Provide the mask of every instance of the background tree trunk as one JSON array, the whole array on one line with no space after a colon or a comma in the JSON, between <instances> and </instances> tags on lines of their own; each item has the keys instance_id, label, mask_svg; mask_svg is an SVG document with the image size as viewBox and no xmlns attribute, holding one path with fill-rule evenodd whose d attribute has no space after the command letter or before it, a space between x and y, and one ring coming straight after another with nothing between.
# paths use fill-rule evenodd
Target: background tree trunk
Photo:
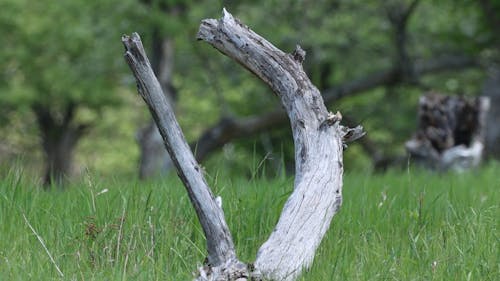
<instances>
[{"instance_id":1,"label":"background tree trunk","mask_svg":"<svg viewBox=\"0 0 500 281\"><path fill-rule=\"evenodd\" d=\"M499 124L500 118L500 67L491 67L488 72L488 77L485 82L483 86L483 90L482 96L490 98L490 109L488 114L485 133L486 151L486 156L498 159L500 159L500 128Z\"/></svg>"},{"instance_id":2,"label":"background tree trunk","mask_svg":"<svg viewBox=\"0 0 500 281\"><path fill-rule=\"evenodd\" d=\"M153 119L151 119L148 124L138 130L137 135L137 141L140 147L139 176L141 179L145 179L157 176L163 173L167 173L174 167L166 149L159 131ZM162 37L158 28L154 28L152 34L152 67L154 72L158 78L164 94L171 105L175 108L175 90L172 85L172 73L174 61L174 47L171 39Z\"/></svg>"},{"instance_id":3,"label":"background tree trunk","mask_svg":"<svg viewBox=\"0 0 500 281\"><path fill-rule=\"evenodd\" d=\"M163 140L155 123L154 120L150 120L146 126L139 129L137 133L137 141L140 149L139 170L139 178L143 180L168 173L173 167L171 163L170 157L164 145Z\"/></svg>"},{"instance_id":4,"label":"background tree trunk","mask_svg":"<svg viewBox=\"0 0 500 281\"><path fill-rule=\"evenodd\" d=\"M83 134L87 126L85 125L74 125L73 121L76 108L74 104L71 103L65 106L65 113L61 116L57 116L48 110L49 109L39 104L34 105L33 108L41 135L41 142L45 158L45 169L43 181L44 186L47 187L52 184L61 185L64 181L72 173L74 150L79 140Z\"/></svg>"}]
</instances>

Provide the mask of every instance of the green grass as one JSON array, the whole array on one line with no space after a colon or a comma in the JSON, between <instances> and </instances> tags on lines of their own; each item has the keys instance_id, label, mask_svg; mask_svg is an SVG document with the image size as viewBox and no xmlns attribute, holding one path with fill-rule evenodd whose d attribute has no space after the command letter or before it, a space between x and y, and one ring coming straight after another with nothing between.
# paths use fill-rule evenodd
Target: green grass
<instances>
[{"instance_id":1,"label":"green grass","mask_svg":"<svg viewBox=\"0 0 500 281\"><path fill-rule=\"evenodd\" d=\"M75 184L66 190L43 191L27 183L15 168L0 181L0 280L191 280L197 265L204 260L205 254L203 235L183 187L176 179L147 183L91 177L80 184ZM499 223L500 212L498 191L500 187L499 164L493 164L480 170L462 174L436 174L422 171L392 172L380 175L365 175L347 172L344 185L344 203L319 249L312 267L300 280L500 280ZM291 189L293 179L250 180L214 177L209 180L216 193L222 195L226 216L234 237L239 257L246 261L254 260L256 251L269 234ZM26 222L23 215L42 239L65 277L60 277L44 248Z\"/></svg>"}]
</instances>

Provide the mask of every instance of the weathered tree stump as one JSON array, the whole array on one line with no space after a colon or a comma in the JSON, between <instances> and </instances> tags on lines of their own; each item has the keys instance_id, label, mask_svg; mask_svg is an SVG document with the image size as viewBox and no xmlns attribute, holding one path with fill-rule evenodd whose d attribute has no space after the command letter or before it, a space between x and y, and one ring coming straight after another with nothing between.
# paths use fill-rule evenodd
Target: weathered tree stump
<instances>
[{"instance_id":1,"label":"weathered tree stump","mask_svg":"<svg viewBox=\"0 0 500 281\"><path fill-rule=\"evenodd\" d=\"M436 170L464 170L477 166L481 160L484 148L484 138L486 117L489 107L489 98L479 97L447 96L434 93L430 93L420 97L418 113L418 128L413 138L406 143L406 148L412 160L426 167Z\"/></svg>"}]
</instances>

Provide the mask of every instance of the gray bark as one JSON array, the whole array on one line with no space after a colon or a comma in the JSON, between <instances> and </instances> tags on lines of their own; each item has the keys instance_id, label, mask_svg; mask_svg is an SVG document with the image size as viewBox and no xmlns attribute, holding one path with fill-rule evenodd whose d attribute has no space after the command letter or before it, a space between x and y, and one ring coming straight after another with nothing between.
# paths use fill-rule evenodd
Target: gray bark
<instances>
[{"instance_id":1,"label":"gray bark","mask_svg":"<svg viewBox=\"0 0 500 281\"><path fill-rule=\"evenodd\" d=\"M298 46L292 54L286 54L236 20L226 11L220 20L203 20L197 37L207 42L226 55L235 60L264 81L280 98L290 120L294 140L295 150L296 176L294 186L294 191L286 203L276 227L269 238L259 250L255 266L262 274L264 278L280 280L294 280L303 268L310 266L317 248L330 224L332 217L340 207L342 200L342 143L343 131L338 122L340 118L328 112L319 91L310 81L302 68L305 52Z\"/></svg>"},{"instance_id":2,"label":"gray bark","mask_svg":"<svg viewBox=\"0 0 500 281\"><path fill-rule=\"evenodd\" d=\"M178 174L185 186L191 201L195 209L207 239L208 261L212 266L219 266L230 260L235 259L234 245L221 208L217 204L204 178L202 169L195 160L175 117L172 108L159 83L155 76L145 52L139 36L135 32L131 37L123 36L122 41L126 49L125 58L136 78L138 91L146 103L159 129L167 149L177 169Z\"/></svg>"},{"instance_id":3,"label":"gray bark","mask_svg":"<svg viewBox=\"0 0 500 281\"><path fill-rule=\"evenodd\" d=\"M125 57L136 77L139 91L152 112L161 134L198 215L207 240L208 264L200 269L198 280L260 280L264 279L281 280L295 280L303 270L311 265L316 250L327 230L334 215L340 208L342 201L342 180L343 166L342 161L343 141L352 141L364 135L361 127L349 129L340 125L341 115L328 113L319 90L310 82L302 67L305 53L298 45L293 53L289 54L283 52L242 24L224 9L223 17L219 20L211 19L203 20L198 33L198 39L205 41L249 70L266 83L279 97L291 123L295 147L296 175L293 192L283 208L279 221L268 239L259 250L254 266L248 267L236 259L231 236L227 228L222 210L217 204L204 179L202 173L181 133L170 106L161 93L161 89L152 72L137 34L122 39L126 49Z\"/></svg>"}]
</instances>

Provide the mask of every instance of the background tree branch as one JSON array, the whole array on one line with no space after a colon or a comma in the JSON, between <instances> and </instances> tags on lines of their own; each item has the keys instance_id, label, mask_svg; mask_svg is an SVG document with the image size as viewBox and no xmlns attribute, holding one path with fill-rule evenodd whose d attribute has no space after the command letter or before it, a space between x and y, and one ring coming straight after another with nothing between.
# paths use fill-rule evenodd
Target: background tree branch
<instances>
[{"instance_id":1,"label":"background tree branch","mask_svg":"<svg viewBox=\"0 0 500 281\"><path fill-rule=\"evenodd\" d=\"M282 128L288 120L284 109L280 107L272 111L265 113L246 117L236 118L224 116L219 122L206 130L202 134L195 142L191 143L191 147L195 149L195 153L197 161L202 161L212 152L235 139L243 138L247 137L278 128ZM379 87L389 85L394 85L402 82L405 79L398 74L400 70L397 66L387 69L383 69L354 80L327 89L322 91L322 95L326 105L330 106L344 98L354 96ZM418 77L443 72L469 68L477 66L477 61L473 58L462 56L444 56L424 61L415 61L415 73Z\"/></svg>"}]
</instances>

